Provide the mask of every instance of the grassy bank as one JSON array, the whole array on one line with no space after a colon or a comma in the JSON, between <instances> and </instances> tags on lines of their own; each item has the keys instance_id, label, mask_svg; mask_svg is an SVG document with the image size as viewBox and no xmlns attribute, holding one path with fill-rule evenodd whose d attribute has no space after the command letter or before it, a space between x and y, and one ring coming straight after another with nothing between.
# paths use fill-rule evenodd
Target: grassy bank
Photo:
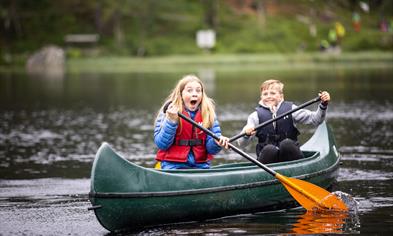
<instances>
[{"instance_id":1,"label":"grassy bank","mask_svg":"<svg viewBox=\"0 0 393 236\"><path fill-rule=\"evenodd\" d=\"M214 54L210 55L180 55L142 58L134 57L105 57L83 58L70 58L66 59L66 73L145 73L170 72L193 73L202 69L211 69L217 72L246 71L308 70L320 70L336 68L349 69L366 69L389 68L393 69L393 52L373 52L355 52L338 54L324 53L307 53L285 54L222 54L218 55ZM14 65L0 65L0 73L25 73L25 67L23 63L19 63Z\"/></svg>"},{"instance_id":2,"label":"grassy bank","mask_svg":"<svg viewBox=\"0 0 393 236\"><path fill-rule=\"evenodd\" d=\"M112 73L143 72L176 72L180 71L189 72L204 68L213 69L217 71L265 70L282 70L305 69L319 69L344 68L373 68L388 67L393 68L393 53L389 52L359 52L357 53L343 53L338 55L326 53L309 53L287 54L251 54L229 55L215 55L169 56L145 58L115 57L110 57L69 59L67 62L67 71L70 73L83 73L87 72Z\"/></svg>"}]
</instances>

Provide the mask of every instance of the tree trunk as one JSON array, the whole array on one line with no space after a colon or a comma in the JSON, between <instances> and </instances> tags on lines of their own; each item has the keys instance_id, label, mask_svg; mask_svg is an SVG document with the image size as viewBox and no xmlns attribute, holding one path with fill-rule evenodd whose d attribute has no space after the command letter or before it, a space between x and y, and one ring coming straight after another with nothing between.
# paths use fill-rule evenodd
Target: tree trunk
<instances>
[{"instance_id":1,"label":"tree trunk","mask_svg":"<svg viewBox=\"0 0 393 236\"><path fill-rule=\"evenodd\" d=\"M125 39L124 33L121 22L121 16L119 10L117 10L114 17L114 35L116 47L121 48L123 48Z\"/></svg>"},{"instance_id":2,"label":"tree trunk","mask_svg":"<svg viewBox=\"0 0 393 236\"><path fill-rule=\"evenodd\" d=\"M264 28L266 24L266 15L264 6L263 1L264 0L257 0L256 5L257 18L259 23L262 28Z\"/></svg>"},{"instance_id":3,"label":"tree trunk","mask_svg":"<svg viewBox=\"0 0 393 236\"><path fill-rule=\"evenodd\" d=\"M217 17L218 12L219 2L216 0L202 0L203 4L205 8L205 16L204 22L205 24L208 28L216 30L218 26L218 15Z\"/></svg>"}]
</instances>

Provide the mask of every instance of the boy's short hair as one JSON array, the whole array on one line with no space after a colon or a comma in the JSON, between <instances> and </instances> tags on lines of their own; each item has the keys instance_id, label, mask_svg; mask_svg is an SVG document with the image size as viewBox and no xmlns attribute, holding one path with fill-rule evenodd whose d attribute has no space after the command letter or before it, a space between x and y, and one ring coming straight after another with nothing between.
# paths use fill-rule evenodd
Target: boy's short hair
<instances>
[{"instance_id":1,"label":"boy's short hair","mask_svg":"<svg viewBox=\"0 0 393 236\"><path fill-rule=\"evenodd\" d=\"M262 83L260 87L260 92L262 92L262 91L271 87L273 87L278 90L281 94L283 93L284 85L281 81L273 79L269 79L271 80L267 80Z\"/></svg>"}]
</instances>

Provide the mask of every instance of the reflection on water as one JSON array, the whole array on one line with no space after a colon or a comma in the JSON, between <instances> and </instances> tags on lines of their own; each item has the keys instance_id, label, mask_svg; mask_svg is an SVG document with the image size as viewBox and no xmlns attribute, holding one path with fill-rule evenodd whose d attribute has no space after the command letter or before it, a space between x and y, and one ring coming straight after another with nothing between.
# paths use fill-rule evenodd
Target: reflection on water
<instances>
[{"instance_id":1,"label":"reflection on water","mask_svg":"<svg viewBox=\"0 0 393 236\"><path fill-rule=\"evenodd\" d=\"M312 213L306 212L301 208L285 211L280 211L256 214L248 214L222 218L199 223L192 223L151 228L135 233L141 235L193 235L197 234L208 235L212 234L217 235L226 235L239 234L246 235L277 234L330 234L334 233L339 234L355 234L359 233L360 224L359 221L359 216L353 214L342 212L318 213Z\"/></svg>"},{"instance_id":2,"label":"reflection on water","mask_svg":"<svg viewBox=\"0 0 393 236\"><path fill-rule=\"evenodd\" d=\"M344 233L359 233L358 228L360 227L360 223L358 215L345 212L331 212L319 213L311 212L307 212L300 216L295 224L293 224L293 229L288 233L301 234L320 234L335 233L339 234Z\"/></svg>"}]
</instances>

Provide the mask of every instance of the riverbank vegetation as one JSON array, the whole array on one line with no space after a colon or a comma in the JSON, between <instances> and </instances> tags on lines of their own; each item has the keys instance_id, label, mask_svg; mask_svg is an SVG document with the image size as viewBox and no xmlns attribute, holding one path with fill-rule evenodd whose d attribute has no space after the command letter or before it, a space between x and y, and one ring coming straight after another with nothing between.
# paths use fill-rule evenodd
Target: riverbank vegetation
<instances>
[{"instance_id":1,"label":"riverbank vegetation","mask_svg":"<svg viewBox=\"0 0 393 236\"><path fill-rule=\"evenodd\" d=\"M177 55L137 58L139 57L106 57L84 58L73 58L68 60L67 65L67 72L72 73L92 72L109 73L148 72L150 73L159 72L178 72L183 71L187 73L203 70L213 70L218 72L245 71L267 71L298 70L321 70L344 69L365 69L392 68L393 58L393 53L389 52L369 51L371 52L357 52L337 54L325 53L315 52L317 53L259 54L225 54L189 55Z\"/></svg>"},{"instance_id":2,"label":"riverbank vegetation","mask_svg":"<svg viewBox=\"0 0 393 236\"><path fill-rule=\"evenodd\" d=\"M121 0L81 1L77 0L55 1L37 0L33 1L13 0L6 0L0 2L0 19L2 23L0 27L0 64L23 64L27 56L46 45L53 44L64 48L68 59L110 57L151 57L175 55L198 55L245 54L293 54L301 52L312 53L320 51L323 42L338 46L341 52L375 51L393 51L393 12L393 2L386 0L371 1L349 0L332 0L328 1L308 0L246 0L242 1L230 0L204 0L196 1L174 0L159 0L137 1ZM216 34L216 43L212 49L200 49L196 44L196 31L211 28ZM66 41L67 36L76 34L97 35L97 41L77 44ZM330 40L330 32L335 31L337 23L341 25L344 32L337 32L335 43ZM355 20L359 25L355 27Z\"/></svg>"}]
</instances>

